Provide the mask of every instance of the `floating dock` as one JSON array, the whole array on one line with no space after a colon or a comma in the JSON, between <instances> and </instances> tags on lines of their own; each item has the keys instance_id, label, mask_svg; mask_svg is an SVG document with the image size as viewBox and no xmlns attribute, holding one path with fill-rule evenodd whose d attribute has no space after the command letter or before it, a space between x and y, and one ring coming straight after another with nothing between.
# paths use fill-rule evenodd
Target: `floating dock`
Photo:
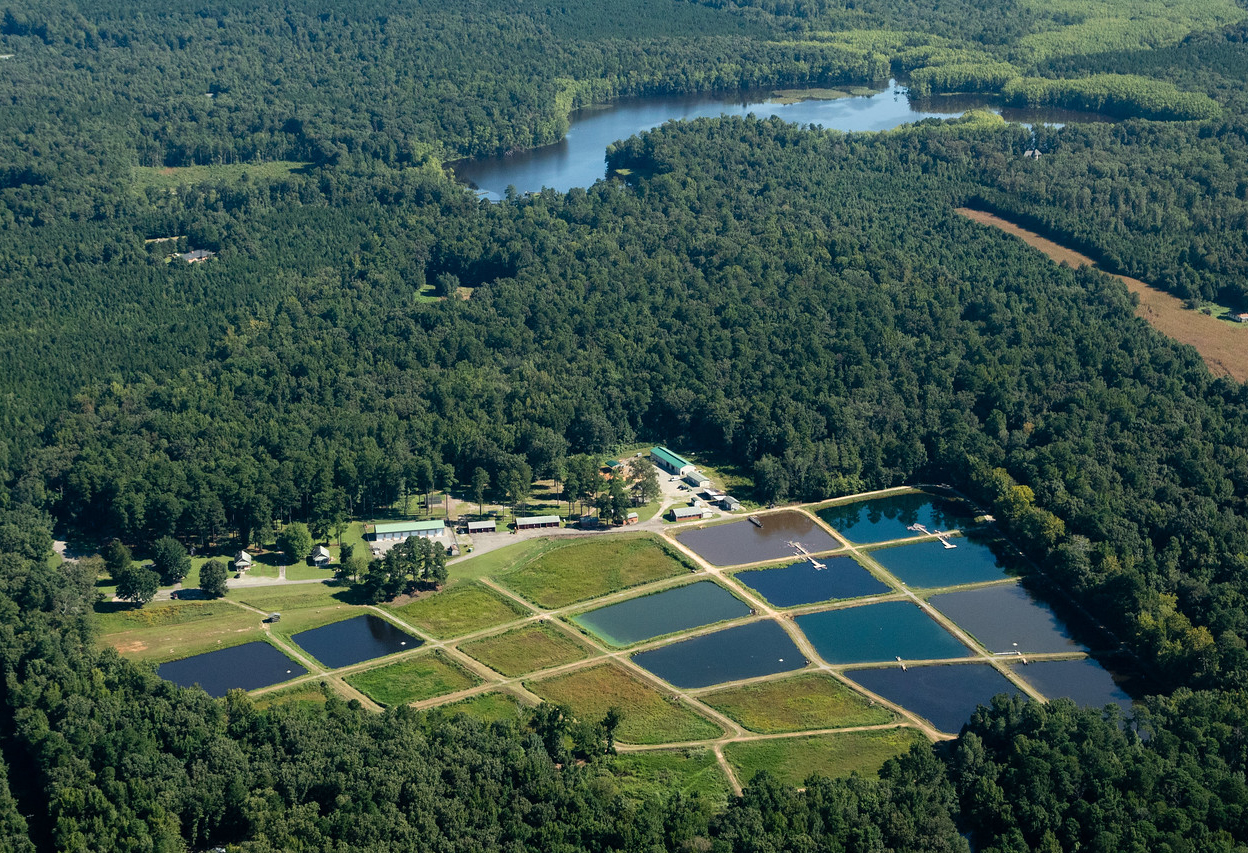
<instances>
[{"instance_id":1,"label":"floating dock","mask_svg":"<svg viewBox=\"0 0 1248 853\"><path fill-rule=\"evenodd\" d=\"M923 525L917 523L908 526L907 529L927 535L934 536L939 540L945 549L953 549L958 547L948 539L949 535L946 531L930 531Z\"/></svg>"}]
</instances>

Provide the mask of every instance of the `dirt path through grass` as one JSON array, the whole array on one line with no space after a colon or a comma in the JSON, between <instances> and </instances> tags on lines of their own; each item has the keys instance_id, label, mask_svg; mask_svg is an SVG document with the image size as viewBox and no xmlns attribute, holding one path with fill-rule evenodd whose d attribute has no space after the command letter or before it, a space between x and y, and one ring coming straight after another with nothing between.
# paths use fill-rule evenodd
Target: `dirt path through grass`
<instances>
[{"instance_id":1,"label":"dirt path through grass","mask_svg":"<svg viewBox=\"0 0 1248 853\"><path fill-rule=\"evenodd\" d=\"M1107 272L1125 283L1129 290L1140 298L1137 314L1159 331L1176 341L1193 346L1215 375L1229 376L1240 382L1248 381L1248 330L1238 328L1230 323L1183 307L1183 301L1134 278ZM978 223L991 226L1017 237L1059 263L1064 262L1073 267L1086 266L1101 269L1091 258L1057 243L993 214L968 208L956 208L958 213Z\"/></svg>"}]
</instances>

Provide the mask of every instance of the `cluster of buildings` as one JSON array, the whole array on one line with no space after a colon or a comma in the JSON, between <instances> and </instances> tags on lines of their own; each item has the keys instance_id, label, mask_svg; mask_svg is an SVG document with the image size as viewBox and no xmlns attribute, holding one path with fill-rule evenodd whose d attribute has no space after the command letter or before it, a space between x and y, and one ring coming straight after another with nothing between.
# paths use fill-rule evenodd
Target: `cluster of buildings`
<instances>
[{"instance_id":1,"label":"cluster of buildings","mask_svg":"<svg viewBox=\"0 0 1248 853\"><path fill-rule=\"evenodd\" d=\"M712 487L710 478L700 471L688 460L664 447L653 447L650 453L651 461L661 470L680 478L692 489L697 490L697 498L692 505L685 507L675 507L669 512L672 520L681 521L711 517L710 505L714 505L725 511L736 511L742 507L739 500Z\"/></svg>"}]
</instances>

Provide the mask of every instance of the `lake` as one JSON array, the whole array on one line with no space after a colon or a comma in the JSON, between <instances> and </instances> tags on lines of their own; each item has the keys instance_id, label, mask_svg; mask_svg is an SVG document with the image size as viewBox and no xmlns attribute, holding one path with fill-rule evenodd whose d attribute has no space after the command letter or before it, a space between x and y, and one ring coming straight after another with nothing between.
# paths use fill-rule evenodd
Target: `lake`
<instances>
[{"instance_id":1,"label":"lake","mask_svg":"<svg viewBox=\"0 0 1248 853\"><path fill-rule=\"evenodd\" d=\"M742 571L734 576L737 580L759 593L772 604L779 607L788 607L839 599L845 599L884 594L893 591L850 557L826 557L819 560L826 568L818 569L809 561L804 560L787 566Z\"/></svg>"},{"instance_id":2,"label":"lake","mask_svg":"<svg viewBox=\"0 0 1248 853\"><path fill-rule=\"evenodd\" d=\"M579 110L570 115L570 128L564 139L551 145L506 155L454 162L451 166L456 176L480 189L484 197L497 201L503 198L509 184L521 193L539 191L546 186L564 193L574 187L588 187L605 176L605 152L609 145L673 120L754 115L760 118L777 116L786 121L845 131L880 131L928 118L951 118L967 111L965 103L917 108L908 99L905 88L891 81L889 88L877 94L831 100L808 100L790 104L771 103L769 92L722 93L691 96L659 96L623 100L607 106Z\"/></svg>"},{"instance_id":3,"label":"lake","mask_svg":"<svg viewBox=\"0 0 1248 853\"><path fill-rule=\"evenodd\" d=\"M700 581L688 585L632 599L575 616L574 621L613 645L624 646L672 633L749 615L752 609L713 581Z\"/></svg>"},{"instance_id":4,"label":"lake","mask_svg":"<svg viewBox=\"0 0 1248 853\"><path fill-rule=\"evenodd\" d=\"M187 687L198 684L211 696L222 697L231 689L251 690L272 685L304 675L307 671L273 646L265 642L257 641L161 664L157 671L160 677L179 685Z\"/></svg>"},{"instance_id":5,"label":"lake","mask_svg":"<svg viewBox=\"0 0 1248 853\"><path fill-rule=\"evenodd\" d=\"M921 525L931 532L963 527L971 520L962 505L926 494L919 493L893 496L834 506L817 511L819 518L852 542L869 544L924 535L921 531L911 530L912 525Z\"/></svg>"},{"instance_id":6,"label":"lake","mask_svg":"<svg viewBox=\"0 0 1248 853\"><path fill-rule=\"evenodd\" d=\"M941 542L935 540L906 545L888 547L870 551L869 556L908 586L915 588L932 588L998 580L1007 576L1005 568L988 543L994 540L973 531L967 531L965 536L949 538L955 548L945 548Z\"/></svg>"},{"instance_id":7,"label":"lake","mask_svg":"<svg viewBox=\"0 0 1248 853\"><path fill-rule=\"evenodd\" d=\"M927 719L942 732L957 733L979 705L988 705L995 694L1002 693L1013 695L1022 693L1017 687L988 664L960 664L956 665L911 667L904 671L898 667L882 669L865 669L846 672L847 676L867 689Z\"/></svg>"},{"instance_id":8,"label":"lake","mask_svg":"<svg viewBox=\"0 0 1248 853\"><path fill-rule=\"evenodd\" d=\"M895 601L801 615L794 620L823 659L832 664L890 662L899 657L905 660L927 660L966 657L973 653L916 605L908 601Z\"/></svg>"},{"instance_id":9,"label":"lake","mask_svg":"<svg viewBox=\"0 0 1248 853\"><path fill-rule=\"evenodd\" d=\"M292 635L291 639L320 662L331 668L344 667L375 658L419 647L423 641L410 635L378 616L367 614Z\"/></svg>"},{"instance_id":10,"label":"lake","mask_svg":"<svg viewBox=\"0 0 1248 853\"><path fill-rule=\"evenodd\" d=\"M979 641L989 652L1010 652L1047 653L1079 651L1080 647L1064 624L1045 603L1040 602L1018 583L942 594L931 597L929 603Z\"/></svg>"},{"instance_id":11,"label":"lake","mask_svg":"<svg viewBox=\"0 0 1248 853\"><path fill-rule=\"evenodd\" d=\"M735 522L686 531L677 536L677 540L713 565L720 566L738 565L795 556L799 553L788 543L797 541L811 553L833 550L840 547L840 543L805 514L793 510L757 516L762 523L761 527L746 519Z\"/></svg>"},{"instance_id":12,"label":"lake","mask_svg":"<svg viewBox=\"0 0 1248 853\"><path fill-rule=\"evenodd\" d=\"M634 662L677 687L686 689L704 687L724 682L756 677L803 668L808 663L785 630L772 620L761 621L727 629L636 654L631 657Z\"/></svg>"}]
</instances>

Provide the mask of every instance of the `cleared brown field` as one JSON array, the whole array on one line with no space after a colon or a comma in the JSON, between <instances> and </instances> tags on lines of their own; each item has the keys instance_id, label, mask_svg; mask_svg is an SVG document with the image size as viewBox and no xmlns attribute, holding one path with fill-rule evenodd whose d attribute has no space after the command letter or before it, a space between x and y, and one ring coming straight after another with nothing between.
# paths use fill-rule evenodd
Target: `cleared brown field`
<instances>
[{"instance_id":1,"label":"cleared brown field","mask_svg":"<svg viewBox=\"0 0 1248 853\"><path fill-rule=\"evenodd\" d=\"M1131 292L1140 298L1137 313L1159 331L1177 341L1194 347L1214 374L1229 376L1240 382L1248 381L1248 333L1225 321L1184 308L1181 300L1131 277L1108 273L1123 281ZM1056 262L1065 262L1072 267L1085 266L1101 269L1092 259L993 214L968 208L958 208L957 212L973 221L994 227L1018 237Z\"/></svg>"}]
</instances>

